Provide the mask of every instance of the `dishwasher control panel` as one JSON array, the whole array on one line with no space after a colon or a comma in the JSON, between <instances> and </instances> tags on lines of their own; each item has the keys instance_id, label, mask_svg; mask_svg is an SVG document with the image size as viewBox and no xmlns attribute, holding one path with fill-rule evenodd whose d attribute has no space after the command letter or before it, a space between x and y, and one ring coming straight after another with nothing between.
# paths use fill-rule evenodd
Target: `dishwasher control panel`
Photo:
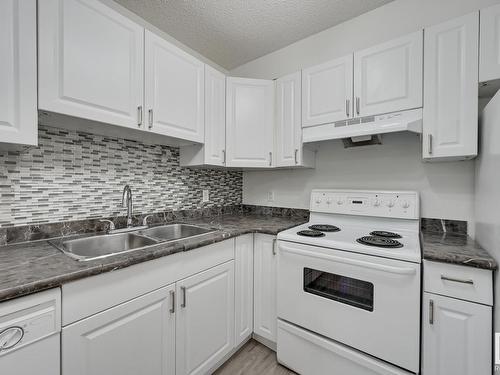
<instances>
[{"instance_id":1,"label":"dishwasher control panel","mask_svg":"<svg viewBox=\"0 0 500 375\"><path fill-rule=\"evenodd\" d=\"M47 291L1 303L0 304L0 356L1 356L13 350L20 348L54 334L60 332L61 328L60 308L61 309L60 289Z\"/></svg>"}]
</instances>

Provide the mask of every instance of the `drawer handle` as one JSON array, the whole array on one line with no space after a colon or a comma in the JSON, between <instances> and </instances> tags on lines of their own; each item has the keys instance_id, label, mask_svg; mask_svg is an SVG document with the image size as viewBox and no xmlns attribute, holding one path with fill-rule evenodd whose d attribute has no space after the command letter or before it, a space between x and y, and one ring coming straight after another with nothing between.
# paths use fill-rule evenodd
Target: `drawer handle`
<instances>
[{"instance_id":1,"label":"drawer handle","mask_svg":"<svg viewBox=\"0 0 500 375\"><path fill-rule=\"evenodd\" d=\"M444 276L446 275L441 275L441 280L446 281L456 282L461 283L472 285L474 284L474 281L471 279L461 279L452 277Z\"/></svg>"}]
</instances>

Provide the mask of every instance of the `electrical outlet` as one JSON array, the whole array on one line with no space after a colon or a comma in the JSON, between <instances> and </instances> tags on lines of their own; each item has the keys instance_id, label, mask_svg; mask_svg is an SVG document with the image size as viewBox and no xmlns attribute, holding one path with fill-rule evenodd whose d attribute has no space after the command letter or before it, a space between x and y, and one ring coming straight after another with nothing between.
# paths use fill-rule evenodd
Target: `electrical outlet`
<instances>
[{"instance_id":1,"label":"electrical outlet","mask_svg":"<svg viewBox=\"0 0 500 375\"><path fill-rule=\"evenodd\" d=\"M203 190L202 195L202 202L208 202L209 200L209 190Z\"/></svg>"},{"instance_id":2,"label":"electrical outlet","mask_svg":"<svg viewBox=\"0 0 500 375\"><path fill-rule=\"evenodd\" d=\"M268 191L268 202L273 202L275 200L275 196L274 191L270 190L272 191Z\"/></svg>"}]
</instances>

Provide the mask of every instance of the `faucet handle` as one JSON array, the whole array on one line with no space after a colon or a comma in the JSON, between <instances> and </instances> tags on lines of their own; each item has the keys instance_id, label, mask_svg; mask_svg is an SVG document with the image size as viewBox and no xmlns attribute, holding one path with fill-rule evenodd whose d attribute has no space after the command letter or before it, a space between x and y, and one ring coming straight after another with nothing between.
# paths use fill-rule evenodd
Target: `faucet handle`
<instances>
[{"instance_id":1,"label":"faucet handle","mask_svg":"<svg viewBox=\"0 0 500 375\"><path fill-rule=\"evenodd\" d=\"M111 231L115 230L115 226L113 222L110 220L104 219L98 220L101 222L105 222L109 223L108 234Z\"/></svg>"},{"instance_id":2,"label":"faucet handle","mask_svg":"<svg viewBox=\"0 0 500 375\"><path fill-rule=\"evenodd\" d=\"M154 216L150 214L150 215L145 216L143 219L143 226L148 226L147 220L149 220L147 219L151 217Z\"/></svg>"}]
</instances>

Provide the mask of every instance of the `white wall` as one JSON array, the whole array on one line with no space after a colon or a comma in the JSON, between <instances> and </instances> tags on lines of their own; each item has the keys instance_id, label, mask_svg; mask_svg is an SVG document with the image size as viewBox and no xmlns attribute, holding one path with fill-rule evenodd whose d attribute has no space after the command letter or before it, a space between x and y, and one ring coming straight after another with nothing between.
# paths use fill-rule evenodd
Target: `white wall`
<instances>
[{"instance_id":1,"label":"white wall","mask_svg":"<svg viewBox=\"0 0 500 375\"><path fill-rule=\"evenodd\" d=\"M420 140L409 134L386 136L385 146L379 147L375 146L362 150L344 150L340 142L328 142L323 144L317 158L316 170L244 172L243 203L307 208L310 189L318 187L413 189L420 191L422 199L422 216L473 221L473 211L474 162L464 162L425 164L421 162ZM307 38L234 69L229 74L237 76L272 79L332 59L467 13L500 2L500 0L398 0ZM277 198L273 202L267 202L267 191L273 189ZM469 225L470 233L473 234L473 226Z\"/></svg>"},{"instance_id":2,"label":"white wall","mask_svg":"<svg viewBox=\"0 0 500 375\"><path fill-rule=\"evenodd\" d=\"M396 189L417 190L421 193L421 213L423 217L437 218L442 217L469 221L473 221L474 162L426 163L421 162L421 151L418 136L409 133L383 135L383 145L344 149L341 141L329 141L320 143L317 158L316 168L307 170L255 171L243 173L243 203L250 204L270 205L285 207L308 208L310 191L314 188ZM274 191L275 201L268 202L268 191Z\"/></svg>"},{"instance_id":3,"label":"white wall","mask_svg":"<svg viewBox=\"0 0 500 375\"><path fill-rule=\"evenodd\" d=\"M476 239L500 264L500 172L500 91L493 98L485 108L482 115L481 127L480 156L476 162L475 210L476 230ZM497 274L495 285L496 294L495 297L496 305L500 300L500 279ZM500 310L498 304L495 309L495 323L496 331L500 330Z\"/></svg>"}]
</instances>

